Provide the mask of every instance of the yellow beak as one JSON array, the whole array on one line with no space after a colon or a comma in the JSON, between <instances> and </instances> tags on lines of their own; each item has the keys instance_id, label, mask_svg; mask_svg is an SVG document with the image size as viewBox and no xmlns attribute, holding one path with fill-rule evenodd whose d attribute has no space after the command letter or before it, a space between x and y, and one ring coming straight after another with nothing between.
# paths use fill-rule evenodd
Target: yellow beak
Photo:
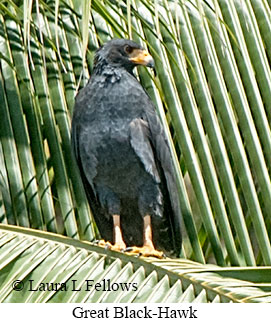
<instances>
[{"instance_id":1,"label":"yellow beak","mask_svg":"<svg viewBox=\"0 0 271 323\"><path fill-rule=\"evenodd\" d=\"M146 50L136 49L129 55L130 57L130 61L131 61L137 65L143 65L145 66L154 68L154 61L152 57Z\"/></svg>"}]
</instances>

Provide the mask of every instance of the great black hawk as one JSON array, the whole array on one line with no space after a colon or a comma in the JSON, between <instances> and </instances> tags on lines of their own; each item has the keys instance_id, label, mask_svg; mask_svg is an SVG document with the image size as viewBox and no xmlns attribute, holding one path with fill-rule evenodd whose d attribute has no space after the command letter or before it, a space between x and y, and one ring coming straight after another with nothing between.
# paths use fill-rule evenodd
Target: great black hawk
<instances>
[{"instance_id":1,"label":"great black hawk","mask_svg":"<svg viewBox=\"0 0 271 323\"><path fill-rule=\"evenodd\" d=\"M96 223L102 237L113 250L127 250L147 256L153 256L162 257L162 252L173 255L179 255L181 248L181 214L175 179L173 164L165 134L151 99L142 87L133 73L134 66L143 65L154 68L154 60L143 48L133 41L124 39L113 39L98 49L95 56L93 72L87 85L77 94L72 122L72 144L86 192Z\"/></svg>"}]
</instances>

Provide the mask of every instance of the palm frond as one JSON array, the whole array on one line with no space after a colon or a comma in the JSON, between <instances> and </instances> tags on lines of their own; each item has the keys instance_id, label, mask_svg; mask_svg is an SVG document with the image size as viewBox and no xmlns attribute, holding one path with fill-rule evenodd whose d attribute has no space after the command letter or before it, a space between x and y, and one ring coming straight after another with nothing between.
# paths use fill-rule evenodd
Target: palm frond
<instances>
[{"instance_id":1,"label":"palm frond","mask_svg":"<svg viewBox=\"0 0 271 323\"><path fill-rule=\"evenodd\" d=\"M249 274L246 267L242 273L242 279L232 278L235 272L235 268L226 268L222 273L216 265L204 265L186 260L177 260L167 259L162 261L151 259L145 260L106 250L92 244L49 233L12 226L0 225L0 282L1 286L0 297L0 302L112 302L145 302L239 302L271 302L270 292L271 284L270 276L271 268L250 268ZM269 274L264 283L260 284L249 280L253 280L253 272ZM21 289L16 291L16 286Z\"/></svg>"},{"instance_id":2,"label":"palm frond","mask_svg":"<svg viewBox=\"0 0 271 323\"><path fill-rule=\"evenodd\" d=\"M75 1L69 0L55 1L10 1L0 2L0 104L2 123L0 130L0 204L0 219L2 223L14 224L63 234L78 239L92 240L96 237L95 226L70 149L70 123L75 94L85 84L91 72L94 52L97 47L112 37L131 37L149 49L156 61L157 77L144 69L138 70L138 77L155 103L170 142L178 180L179 196L182 206L184 229L183 257L202 263L212 262L222 266L236 265L242 266L271 265L270 234L271 183L270 176L271 161L270 64L270 4L265 0L242 3L232 0L132 1Z\"/></svg>"}]
</instances>

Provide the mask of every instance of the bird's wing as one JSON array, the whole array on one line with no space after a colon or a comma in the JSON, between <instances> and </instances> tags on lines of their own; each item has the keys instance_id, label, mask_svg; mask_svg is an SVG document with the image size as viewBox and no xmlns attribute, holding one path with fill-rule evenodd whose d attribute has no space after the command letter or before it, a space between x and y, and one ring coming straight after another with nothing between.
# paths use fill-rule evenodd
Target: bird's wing
<instances>
[{"instance_id":1,"label":"bird's wing","mask_svg":"<svg viewBox=\"0 0 271 323\"><path fill-rule=\"evenodd\" d=\"M146 171L152 176L156 183L160 183L160 177L157 170L156 166L153 152L149 138L150 138L150 131L147 122L140 118L136 118L130 123L129 128L130 143L135 152L140 159L144 166Z\"/></svg>"},{"instance_id":2,"label":"bird's wing","mask_svg":"<svg viewBox=\"0 0 271 323\"><path fill-rule=\"evenodd\" d=\"M143 164L147 172L152 175L153 179L159 184L162 179L159 174L158 169L162 170L165 179L168 192L173 213L171 221L172 221L176 245L181 246L182 233L181 230L181 211L176 180L175 170L171 155L169 146L161 123L151 101L146 104L149 108L151 106L154 108L145 110L145 114L142 119L136 119L131 122L130 127L130 141L133 148ZM158 160L159 165L156 164Z\"/></svg>"},{"instance_id":3,"label":"bird's wing","mask_svg":"<svg viewBox=\"0 0 271 323\"><path fill-rule=\"evenodd\" d=\"M156 113L147 113L148 125L149 123L152 144L156 153L157 157L160 162L165 175L167 181L167 185L170 195L171 201L173 208L173 210L178 217L180 217L181 211L180 206L177 186L176 181L176 175L174 166L170 150L163 127Z\"/></svg>"}]
</instances>

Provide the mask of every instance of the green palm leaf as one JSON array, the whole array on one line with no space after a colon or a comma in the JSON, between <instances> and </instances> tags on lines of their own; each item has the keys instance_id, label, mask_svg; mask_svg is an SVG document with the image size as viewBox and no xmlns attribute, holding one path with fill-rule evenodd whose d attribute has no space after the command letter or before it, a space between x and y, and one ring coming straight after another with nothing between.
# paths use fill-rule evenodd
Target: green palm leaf
<instances>
[{"instance_id":1,"label":"green palm leaf","mask_svg":"<svg viewBox=\"0 0 271 323\"><path fill-rule=\"evenodd\" d=\"M241 279L233 278L237 269L229 268L220 271L219 267L212 265L204 265L185 260L173 260L169 259L161 260L148 259L148 261L111 251L107 251L100 247L87 243L54 234L11 226L0 225L0 282L1 286L0 297L0 302L126 302L145 302L270 302L271 276L271 267L243 269ZM264 283L259 284L255 279L262 271L266 278ZM17 282L17 287L23 290L14 290L14 282ZM44 287L47 283L49 287Z\"/></svg>"}]
</instances>

